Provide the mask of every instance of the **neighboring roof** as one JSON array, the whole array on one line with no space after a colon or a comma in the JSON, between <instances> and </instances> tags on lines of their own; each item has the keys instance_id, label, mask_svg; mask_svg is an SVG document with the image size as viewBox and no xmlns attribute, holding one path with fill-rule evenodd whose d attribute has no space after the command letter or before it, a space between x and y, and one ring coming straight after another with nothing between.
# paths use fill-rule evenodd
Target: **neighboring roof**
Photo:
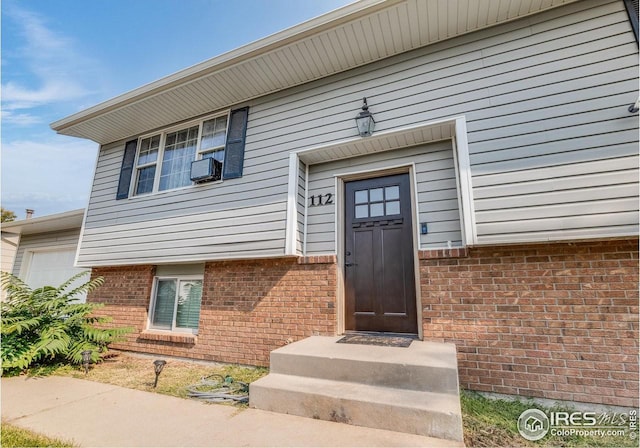
<instances>
[{"instance_id":1,"label":"neighboring roof","mask_svg":"<svg viewBox=\"0 0 640 448\"><path fill-rule=\"evenodd\" d=\"M104 144L130 137L265 95L321 78L437 42L548 10L578 0L510 0L490 1L468 0L449 1L433 0L363 0L346 6L188 68L50 124L52 129L61 134L85 138Z\"/></svg>"},{"instance_id":2,"label":"neighboring roof","mask_svg":"<svg viewBox=\"0 0 640 448\"><path fill-rule=\"evenodd\" d=\"M48 232L72 229L80 229L82 225L85 209L80 209L71 211L39 217L9 222L2 223L1 230L5 232L25 235Z\"/></svg>"}]
</instances>

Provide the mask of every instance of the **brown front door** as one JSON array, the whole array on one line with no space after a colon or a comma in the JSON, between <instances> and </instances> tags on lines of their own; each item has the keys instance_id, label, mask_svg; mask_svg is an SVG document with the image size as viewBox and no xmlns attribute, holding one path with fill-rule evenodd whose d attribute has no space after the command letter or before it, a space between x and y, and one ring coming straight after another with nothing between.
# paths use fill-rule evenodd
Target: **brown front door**
<instances>
[{"instance_id":1,"label":"brown front door","mask_svg":"<svg viewBox=\"0 0 640 448\"><path fill-rule=\"evenodd\" d=\"M417 334L417 325L412 220L409 177L407 173L371 179L354 181L345 183L345 297L346 307L345 330L408 333Z\"/></svg>"}]
</instances>

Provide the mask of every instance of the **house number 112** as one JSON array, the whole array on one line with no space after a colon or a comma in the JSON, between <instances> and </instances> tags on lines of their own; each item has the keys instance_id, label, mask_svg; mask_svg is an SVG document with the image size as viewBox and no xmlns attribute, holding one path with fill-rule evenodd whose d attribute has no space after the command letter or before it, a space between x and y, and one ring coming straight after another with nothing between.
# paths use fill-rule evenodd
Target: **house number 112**
<instances>
[{"instance_id":1,"label":"house number 112","mask_svg":"<svg viewBox=\"0 0 640 448\"><path fill-rule=\"evenodd\" d=\"M313 207L314 206L321 206L333 204L333 194L331 193L326 193L328 194L324 194L314 195L310 196L310 202L309 206Z\"/></svg>"}]
</instances>

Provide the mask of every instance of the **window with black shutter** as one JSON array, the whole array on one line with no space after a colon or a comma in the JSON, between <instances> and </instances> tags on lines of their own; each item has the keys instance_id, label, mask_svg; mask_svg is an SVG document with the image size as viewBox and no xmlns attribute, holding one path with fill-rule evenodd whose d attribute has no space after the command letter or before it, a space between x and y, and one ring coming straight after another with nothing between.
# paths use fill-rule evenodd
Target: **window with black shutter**
<instances>
[{"instance_id":1,"label":"window with black shutter","mask_svg":"<svg viewBox=\"0 0 640 448\"><path fill-rule=\"evenodd\" d=\"M211 116L197 121L144 136L126 143L116 199L128 198L130 190L132 196L138 196L195 185L191 175L191 165L194 161L209 158L214 159L215 173L206 180L232 179L242 177L244 160L244 150L248 117L248 106L223 115Z\"/></svg>"},{"instance_id":2,"label":"window with black shutter","mask_svg":"<svg viewBox=\"0 0 640 448\"><path fill-rule=\"evenodd\" d=\"M134 162L136 157L137 140L133 140L126 143L120 174L116 199L124 199L128 197L129 193L130 185Z\"/></svg>"},{"instance_id":3,"label":"window with black shutter","mask_svg":"<svg viewBox=\"0 0 640 448\"><path fill-rule=\"evenodd\" d=\"M230 122L225 150L225 159L223 167L223 179L229 179L238 178L242 176L243 172L244 150L248 115L248 108L242 108L231 112L230 118Z\"/></svg>"}]
</instances>

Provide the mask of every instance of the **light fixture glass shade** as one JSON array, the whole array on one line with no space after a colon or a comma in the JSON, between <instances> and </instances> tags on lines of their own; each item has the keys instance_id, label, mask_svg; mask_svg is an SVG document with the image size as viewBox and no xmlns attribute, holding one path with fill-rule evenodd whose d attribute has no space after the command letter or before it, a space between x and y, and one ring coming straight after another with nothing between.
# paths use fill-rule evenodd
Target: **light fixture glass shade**
<instances>
[{"instance_id":1,"label":"light fixture glass shade","mask_svg":"<svg viewBox=\"0 0 640 448\"><path fill-rule=\"evenodd\" d=\"M368 110L368 106L366 98L363 98L363 105L361 111L355 119L357 124L358 132L361 137L366 137L372 135L375 125L375 121L372 115Z\"/></svg>"},{"instance_id":2,"label":"light fixture glass shade","mask_svg":"<svg viewBox=\"0 0 640 448\"><path fill-rule=\"evenodd\" d=\"M368 112L363 111L356 117L356 121L359 135L363 137L371 136L374 130L375 122L372 115Z\"/></svg>"}]
</instances>

